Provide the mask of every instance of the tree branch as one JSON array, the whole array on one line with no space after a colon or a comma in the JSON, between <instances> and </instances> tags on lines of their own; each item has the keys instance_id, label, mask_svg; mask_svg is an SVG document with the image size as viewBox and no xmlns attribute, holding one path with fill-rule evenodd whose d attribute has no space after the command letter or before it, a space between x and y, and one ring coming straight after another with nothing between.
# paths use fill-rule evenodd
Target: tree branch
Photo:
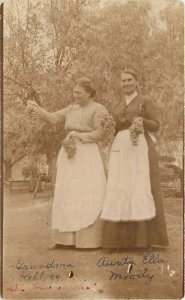
<instances>
[{"instance_id":1,"label":"tree branch","mask_svg":"<svg viewBox=\"0 0 185 300\"><path fill-rule=\"evenodd\" d=\"M41 103L39 97L37 93L34 89L30 83L26 82L27 85L25 85L19 82L13 78L10 77L6 75L3 76L8 80L12 81L13 82L19 86L23 87L24 88L29 90L29 92L31 92L30 96L33 96L36 102L41 106Z\"/></svg>"},{"instance_id":2,"label":"tree branch","mask_svg":"<svg viewBox=\"0 0 185 300\"><path fill-rule=\"evenodd\" d=\"M27 33L28 25L29 21L28 23L29 9L30 4L29 0L27 0L27 10L26 23L26 31Z\"/></svg>"},{"instance_id":3,"label":"tree branch","mask_svg":"<svg viewBox=\"0 0 185 300\"><path fill-rule=\"evenodd\" d=\"M17 158L13 161L11 161L11 166L12 166L17 162L23 158L24 158L26 154L23 154Z\"/></svg>"},{"instance_id":4,"label":"tree branch","mask_svg":"<svg viewBox=\"0 0 185 300\"><path fill-rule=\"evenodd\" d=\"M5 77L6 79L11 81L18 85L24 87L22 88L28 89L26 88L28 87L23 84L19 82L13 78L10 77L6 75L4 75L4 79Z\"/></svg>"}]
</instances>

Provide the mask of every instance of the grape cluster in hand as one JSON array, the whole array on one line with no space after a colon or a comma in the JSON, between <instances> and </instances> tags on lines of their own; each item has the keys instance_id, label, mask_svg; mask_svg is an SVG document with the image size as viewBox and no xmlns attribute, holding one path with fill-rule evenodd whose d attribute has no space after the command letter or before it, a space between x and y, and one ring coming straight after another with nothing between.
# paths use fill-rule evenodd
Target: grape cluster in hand
<instances>
[{"instance_id":1,"label":"grape cluster in hand","mask_svg":"<svg viewBox=\"0 0 185 300\"><path fill-rule=\"evenodd\" d=\"M137 146L139 137L140 134L144 133L143 120L143 118L141 117L135 117L133 121L131 126L130 127L130 135L131 141L133 145L133 146Z\"/></svg>"},{"instance_id":2,"label":"grape cluster in hand","mask_svg":"<svg viewBox=\"0 0 185 300\"><path fill-rule=\"evenodd\" d=\"M104 114L101 119L100 125L103 129L105 134L105 138L107 143L111 142L113 140L115 131L115 127L116 125L114 120L113 117L108 114Z\"/></svg>"},{"instance_id":3,"label":"grape cluster in hand","mask_svg":"<svg viewBox=\"0 0 185 300\"><path fill-rule=\"evenodd\" d=\"M65 150L68 155L68 158L72 158L75 155L76 151L76 142L75 137L72 136L63 140L62 144Z\"/></svg>"},{"instance_id":4,"label":"grape cluster in hand","mask_svg":"<svg viewBox=\"0 0 185 300\"><path fill-rule=\"evenodd\" d=\"M21 99L19 98L18 97L15 101L15 107L18 109L22 109L23 107L23 103Z\"/></svg>"},{"instance_id":5,"label":"grape cluster in hand","mask_svg":"<svg viewBox=\"0 0 185 300\"><path fill-rule=\"evenodd\" d=\"M39 121L40 117L39 109L36 108L36 107L29 105L27 107L27 113L30 119L30 121L33 127L37 127L39 125Z\"/></svg>"}]
</instances>

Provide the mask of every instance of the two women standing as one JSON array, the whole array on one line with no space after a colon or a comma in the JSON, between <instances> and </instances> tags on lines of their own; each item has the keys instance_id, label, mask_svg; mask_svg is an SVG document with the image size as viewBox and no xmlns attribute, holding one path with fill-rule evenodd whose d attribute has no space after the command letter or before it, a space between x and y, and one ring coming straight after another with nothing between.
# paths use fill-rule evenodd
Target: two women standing
<instances>
[{"instance_id":1,"label":"two women standing","mask_svg":"<svg viewBox=\"0 0 185 300\"><path fill-rule=\"evenodd\" d=\"M42 119L51 123L64 122L66 137L75 139L76 151L74 157L69 158L63 146L58 156L56 182L52 213L52 227L55 231L54 244L72 245L78 248L92 248L103 247L108 248L137 247L156 245L162 245L166 246L168 242L159 184L157 158L150 132L158 130L159 125L153 103L148 99L136 93L137 75L132 69L122 70L121 79L123 95L119 102L114 104L112 114L116 122L116 129L117 133L110 150L107 185L104 169L104 160L99 142L103 142L105 138L105 133L100 125L103 115L107 113L105 107L94 101L95 92L92 88L89 80L84 78L78 80L73 90L74 99L76 103L54 113L49 113L31 102L31 105L38 111ZM144 128L144 133L139 135L137 146L133 144L130 137L130 129L134 119L139 116Z\"/></svg>"}]
</instances>

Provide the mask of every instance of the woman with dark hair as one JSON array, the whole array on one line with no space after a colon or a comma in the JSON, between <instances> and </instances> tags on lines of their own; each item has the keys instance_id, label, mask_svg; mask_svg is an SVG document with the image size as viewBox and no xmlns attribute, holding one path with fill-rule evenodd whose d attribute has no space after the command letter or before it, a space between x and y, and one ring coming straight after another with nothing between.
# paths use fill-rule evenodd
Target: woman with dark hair
<instances>
[{"instance_id":1,"label":"woman with dark hair","mask_svg":"<svg viewBox=\"0 0 185 300\"><path fill-rule=\"evenodd\" d=\"M122 98L116 103L114 103L112 113L116 122L116 129L117 133L112 145L110 152L108 176L107 189L106 195L101 216L102 219L107 221L105 225L104 240L104 248L110 248L138 247L161 246L168 246L168 240L160 188L160 182L157 158L157 154L155 150L154 137L151 133L157 131L159 127L158 115L153 102L150 98L138 94L137 89L138 82L135 70L128 68L122 70L121 75Z\"/></svg>"},{"instance_id":2,"label":"woman with dark hair","mask_svg":"<svg viewBox=\"0 0 185 300\"><path fill-rule=\"evenodd\" d=\"M63 145L59 153L57 161L57 171L54 198L52 212L53 246L57 244L74 246L78 248L96 248L102 246L102 233L104 222L99 219L105 194L106 179L103 164L98 145L106 137L100 125L101 118L107 112L104 106L94 101L96 92L91 85L91 81L87 78L80 78L76 83L73 89L73 95L75 100L75 104L70 105L63 109L54 113L50 113L40 107L34 102L29 103L33 109L39 113L41 119L47 122L54 123L63 122L65 127L66 138L63 142Z\"/></svg>"}]
</instances>

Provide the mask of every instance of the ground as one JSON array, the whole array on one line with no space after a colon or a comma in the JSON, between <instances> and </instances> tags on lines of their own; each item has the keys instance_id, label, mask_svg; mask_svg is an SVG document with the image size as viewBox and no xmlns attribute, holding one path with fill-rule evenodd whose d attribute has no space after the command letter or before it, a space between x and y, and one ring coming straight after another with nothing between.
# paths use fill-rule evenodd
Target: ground
<instances>
[{"instance_id":1,"label":"ground","mask_svg":"<svg viewBox=\"0 0 185 300\"><path fill-rule=\"evenodd\" d=\"M64 248L60 247L54 250L47 250L50 237L50 231L52 198L48 190L47 194L40 193L35 200L32 193L9 192L8 188L4 188L4 195L4 281L3 290L4 298L31 299L134 299L178 299L182 298L183 277L183 202L181 198L177 198L169 197L164 199L165 212L170 244L169 249L153 249L148 252L148 258L143 260L146 250L142 249L135 250L131 249L115 251L105 250L100 249L94 250L81 250ZM128 265L126 265L129 259L134 261L133 269L128 273ZM109 262L109 266L100 266L100 259L105 256L105 261ZM110 262L115 262L117 261L122 262L123 266L110 266ZM149 259L153 254L155 257L155 262ZM134 274L141 274L134 277Z\"/></svg>"}]
</instances>

